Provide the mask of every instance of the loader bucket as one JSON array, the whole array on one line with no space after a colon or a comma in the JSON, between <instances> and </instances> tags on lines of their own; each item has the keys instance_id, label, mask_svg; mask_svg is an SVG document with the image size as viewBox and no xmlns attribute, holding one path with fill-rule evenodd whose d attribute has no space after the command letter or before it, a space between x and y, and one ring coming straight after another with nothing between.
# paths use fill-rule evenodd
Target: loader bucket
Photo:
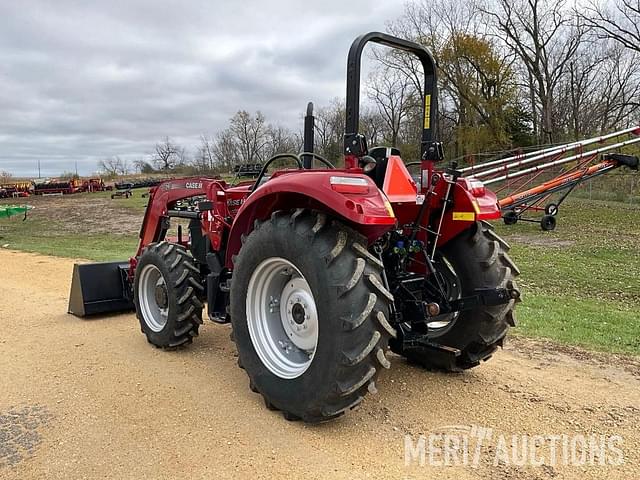
<instances>
[{"instance_id":1,"label":"loader bucket","mask_svg":"<svg viewBox=\"0 0 640 480\"><path fill-rule=\"evenodd\" d=\"M129 311L135 309L132 301L131 288L128 278L129 262L106 262L104 263L75 264L74 267L69 301L68 312L81 318L88 315L101 314Z\"/></svg>"}]
</instances>

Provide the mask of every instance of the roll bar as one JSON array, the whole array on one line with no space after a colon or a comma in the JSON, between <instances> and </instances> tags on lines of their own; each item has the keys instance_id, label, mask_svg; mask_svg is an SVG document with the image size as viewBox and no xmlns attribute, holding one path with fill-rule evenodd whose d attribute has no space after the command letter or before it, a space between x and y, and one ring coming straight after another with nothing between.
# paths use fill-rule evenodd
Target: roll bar
<instances>
[{"instance_id":1,"label":"roll bar","mask_svg":"<svg viewBox=\"0 0 640 480\"><path fill-rule=\"evenodd\" d=\"M434 141L437 128L438 111L436 63L432 55L427 49L416 43L379 32L372 32L362 35L355 39L349 51L347 65L346 119L345 128L345 156L361 156L366 154L366 148L363 137L359 135L359 112L361 61L363 49L370 42L384 45L396 49L411 53L418 57L421 62L424 71L423 116L424 120L421 141L421 158L425 159L425 154Z\"/></svg>"}]
</instances>

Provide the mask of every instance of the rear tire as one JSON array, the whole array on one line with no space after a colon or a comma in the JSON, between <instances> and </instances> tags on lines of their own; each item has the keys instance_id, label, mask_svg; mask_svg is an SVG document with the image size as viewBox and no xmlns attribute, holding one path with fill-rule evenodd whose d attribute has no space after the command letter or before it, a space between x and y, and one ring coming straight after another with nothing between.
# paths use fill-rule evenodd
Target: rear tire
<instances>
[{"instance_id":1,"label":"rear tire","mask_svg":"<svg viewBox=\"0 0 640 480\"><path fill-rule=\"evenodd\" d=\"M493 306L483 306L476 309L461 312L451 327L445 328L442 334L436 334L429 337L435 343L460 350L461 354L454 363L442 361L425 350L415 349L403 351L400 342L390 344L393 350L413 362L431 370L460 371L477 366L482 361L488 360L498 347L502 346L509 327L515 326L514 308L519 298L503 305ZM485 288L517 288L515 278L520 272L508 255L509 245L494 232L490 224L482 222L476 225L449 242L442 248L442 253L454 269L459 282L462 296L473 295L476 289Z\"/></svg>"},{"instance_id":2,"label":"rear tire","mask_svg":"<svg viewBox=\"0 0 640 480\"><path fill-rule=\"evenodd\" d=\"M142 331L150 343L160 348L172 349L192 342L193 337L197 336L199 326L202 322L203 305L198 296L204 290L198 269L194 264L192 258L181 245L164 242L150 244L143 252L136 266L134 284L134 299L136 315L140 322Z\"/></svg>"},{"instance_id":3,"label":"rear tire","mask_svg":"<svg viewBox=\"0 0 640 480\"><path fill-rule=\"evenodd\" d=\"M300 209L292 213L276 212L267 222L257 223L251 234L247 237L235 261L231 292L231 315L234 339L239 353L239 363L249 376L251 390L262 395L267 408L281 410L286 419L318 422L331 419L358 405L369 391L375 391L375 380L379 369L390 367L385 355L390 336L397 334L389 323L389 305L393 297L381 284L382 263L367 251L365 237L322 214ZM317 336L314 342L298 341L290 335L290 326L296 327L287 316L287 306L291 297L303 307L296 307L303 323L303 311L316 318ZM290 296L290 288L298 288L301 300Z\"/></svg>"}]
</instances>

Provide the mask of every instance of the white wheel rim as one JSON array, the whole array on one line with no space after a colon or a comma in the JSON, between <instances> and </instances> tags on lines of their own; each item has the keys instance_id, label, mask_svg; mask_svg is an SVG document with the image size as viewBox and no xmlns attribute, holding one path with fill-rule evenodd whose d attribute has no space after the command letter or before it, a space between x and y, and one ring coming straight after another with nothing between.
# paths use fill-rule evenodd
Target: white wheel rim
<instances>
[{"instance_id":1,"label":"white wheel rim","mask_svg":"<svg viewBox=\"0 0 640 480\"><path fill-rule=\"evenodd\" d=\"M319 327L317 308L310 286L298 268L289 261L279 257L272 257L261 262L252 274L249 284L246 301L246 309L249 334L255 351L266 368L280 378L289 379L297 378L307 370L312 362L317 348Z\"/></svg>"},{"instance_id":2,"label":"white wheel rim","mask_svg":"<svg viewBox=\"0 0 640 480\"><path fill-rule=\"evenodd\" d=\"M167 323L168 317L168 298L166 282L160 270L155 265L149 264L143 267L140 273L139 288L139 305L144 322L153 332L159 332L163 330ZM158 298L159 289L164 291L167 296L165 303Z\"/></svg>"}]
</instances>

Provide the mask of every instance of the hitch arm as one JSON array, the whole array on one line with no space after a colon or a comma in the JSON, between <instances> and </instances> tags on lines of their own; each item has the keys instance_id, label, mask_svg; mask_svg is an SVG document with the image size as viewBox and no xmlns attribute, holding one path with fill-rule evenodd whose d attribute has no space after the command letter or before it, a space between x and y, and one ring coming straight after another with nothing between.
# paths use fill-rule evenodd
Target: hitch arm
<instances>
[{"instance_id":1,"label":"hitch arm","mask_svg":"<svg viewBox=\"0 0 640 480\"><path fill-rule=\"evenodd\" d=\"M487 306L491 307L497 305L503 305L508 303L512 300L520 299L520 291L514 288L484 288L477 289L475 294L453 300L439 307L437 315L430 314L430 316L442 315L444 313L463 312L468 310L472 310L481 306ZM425 308L425 312L429 317L429 312L434 310Z\"/></svg>"}]
</instances>

